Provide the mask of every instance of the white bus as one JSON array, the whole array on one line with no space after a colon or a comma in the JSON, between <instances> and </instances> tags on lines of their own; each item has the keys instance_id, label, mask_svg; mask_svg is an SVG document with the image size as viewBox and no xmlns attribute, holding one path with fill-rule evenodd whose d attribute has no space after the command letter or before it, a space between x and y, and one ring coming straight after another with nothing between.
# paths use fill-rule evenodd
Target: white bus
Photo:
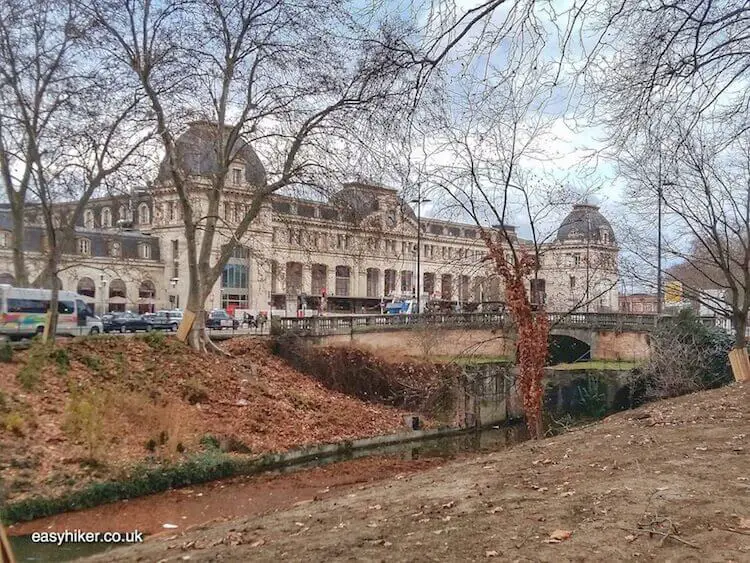
<instances>
[{"instance_id":1,"label":"white bus","mask_svg":"<svg viewBox=\"0 0 750 563\"><path fill-rule=\"evenodd\" d=\"M0 284L0 336L5 336L11 339L18 339L43 333L46 324L52 290L28 288L18 288L5 284ZM90 309L82 296L70 291L59 291L57 335L73 336L100 334L103 330L102 322Z\"/></svg>"}]
</instances>

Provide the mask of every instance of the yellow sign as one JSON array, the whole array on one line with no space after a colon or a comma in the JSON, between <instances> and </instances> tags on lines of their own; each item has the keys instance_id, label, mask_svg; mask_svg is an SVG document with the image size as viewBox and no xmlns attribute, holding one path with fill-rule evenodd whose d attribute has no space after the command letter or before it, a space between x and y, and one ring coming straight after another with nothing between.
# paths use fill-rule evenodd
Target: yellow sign
<instances>
[{"instance_id":1,"label":"yellow sign","mask_svg":"<svg viewBox=\"0 0 750 563\"><path fill-rule=\"evenodd\" d=\"M681 282L677 281L668 281L665 286L665 303L676 304L682 302L683 290Z\"/></svg>"}]
</instances>

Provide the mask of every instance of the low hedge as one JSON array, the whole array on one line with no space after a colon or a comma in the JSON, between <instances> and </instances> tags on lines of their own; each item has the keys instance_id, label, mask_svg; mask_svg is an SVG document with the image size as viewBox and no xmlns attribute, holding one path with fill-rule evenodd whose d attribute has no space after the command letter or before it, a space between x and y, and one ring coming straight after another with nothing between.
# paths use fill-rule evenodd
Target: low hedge
<instances>
[{"instance_id":1,"label":"low hedge","mask_svg":"<svg viewBox=\"0 0 750 563\"><path fill-rule=\"evenodd\" d=\"M124 479L92 483L81 489L55 498L35 497L6 504L0 511L0 520L9 525L16 522L27 521L68 511L77 510L160 492L167 490L253 472L267 464L267 458L241 459L212 451L196 455L178 464L163 466L142 464L134 467Z\"/></svg>"}]
</instances>

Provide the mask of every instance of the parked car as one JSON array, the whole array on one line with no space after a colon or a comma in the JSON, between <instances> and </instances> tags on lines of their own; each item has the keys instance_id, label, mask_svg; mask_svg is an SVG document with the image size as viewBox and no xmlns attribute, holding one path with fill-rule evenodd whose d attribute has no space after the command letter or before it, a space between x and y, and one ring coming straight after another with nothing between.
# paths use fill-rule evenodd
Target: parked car
<instances>
[{"instance_id":1,"label":"parked car","mask_svg":"<svg viewBox=\"0 0 750 563\"><path fill-rule=\"evenodd\" d=\"M220 330L225 328L236 329L239 327L239 321L231 316L223 309L214 309L208 313L206 321L206 328Z\"/></svg>"},{"instance_id":2,"label":"parked car","mask_svg":"<svg viewBox=\"0 0 750 563\"><path fill-rule=\"evenodd\" d=\"M144 319L150 323L153 329L176 331L179 325L179 321L172 317L172 318L164 312L159 312L155 313L143 314Z\"/></svg>"},{"instance_id":3,"label":"parked car","mask_svg":"<svg viewBox=\"0 0 750 563\"><path fill-rule=\"evenodd\" d=\"M158 314L163 314L169 318L170 320L175 322L179 325L183 319L183 311L176 309L174 310L160 310L155 313Z\"/></svg>"},{"instance_id":4,"label":"parked car","mask_svg":"<svg viewBox=\"0 0 750 563\"><path fill-rule=\"evenodd\" d=\"M118 332L122 333L131 332L135 332L140 330L148 332L153 329L152 324L142 316L131 312L125 312L121 313L111 313L103 317L104 332Z\"/></svg>"}]
</instances>

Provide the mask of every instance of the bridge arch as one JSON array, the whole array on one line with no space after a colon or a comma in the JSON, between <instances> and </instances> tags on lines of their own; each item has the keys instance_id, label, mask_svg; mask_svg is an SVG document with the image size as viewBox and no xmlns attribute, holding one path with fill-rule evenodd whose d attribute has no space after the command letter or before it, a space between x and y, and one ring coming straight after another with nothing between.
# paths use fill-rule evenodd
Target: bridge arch
<instances>
[{"instance_id":1,"label":"bridge arch","mask_svg":"<svg viewBox=\"0 0 750 563\"><path fill-rule=\"evenodd\" d=\"M563 363L570 363L583 360L587 360L591 358L591 340L584 334L577 334L585 331L566 331L553 331L549 336L548 364L553 365Z\"/></svg>"}]
</instances>

